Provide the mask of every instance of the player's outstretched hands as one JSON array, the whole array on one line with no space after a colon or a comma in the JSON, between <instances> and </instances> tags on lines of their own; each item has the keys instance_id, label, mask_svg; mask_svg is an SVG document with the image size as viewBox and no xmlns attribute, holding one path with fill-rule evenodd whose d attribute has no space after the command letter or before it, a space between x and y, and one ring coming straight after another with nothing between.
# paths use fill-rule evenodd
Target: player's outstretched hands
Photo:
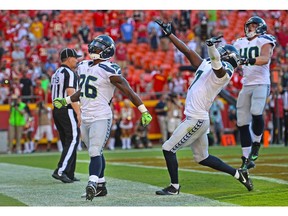
<instances>
[{"instance_id":1,"label":"player's outstretched hands","mask_svg":"<svg viewBox=\"0 0 288 216\"><path fill-rule=\"evenodd\" d=\"M142 112L141 122L144 127L146 127L152 120L152 116L148 113L150 112L144 112L143 114Z\"/></svg>"},{"instance_id":2,"label":"player's outstretched hands","mask_svg":"<svg viewBox=\"0 0 288 216\"><path fill-rule=\"evenodd\" d=\"M53 101L54 108L55 107L59 109L67 105L66 99L64 98L55 98Z\"/></svg>"},{"instance_id":3,"label":"player's outstretched hands","mask_svg":"<svg viewBox=\"0 0 288 216\"><path fill-rule=\"evenodd\" d=\"M161 27L163 31L165 36L169 36L172 32L172 29L171 22L165 23L161 20L160 19L156 19L155 22Z\"/></svg>"},{"instance_id":4,"label":"player's outstretched hands","mask_svg":"<svg viewBox=\"0 0 288 216\"><path fill-rule=\"evenodd\" d=\"M211 46L212 46L217 43L221 42L221 37L222 39L223 35L219 35L221 36L213 37L211 38L206 40L206 45L210 47Z\"/></svg>"}]
</instances>

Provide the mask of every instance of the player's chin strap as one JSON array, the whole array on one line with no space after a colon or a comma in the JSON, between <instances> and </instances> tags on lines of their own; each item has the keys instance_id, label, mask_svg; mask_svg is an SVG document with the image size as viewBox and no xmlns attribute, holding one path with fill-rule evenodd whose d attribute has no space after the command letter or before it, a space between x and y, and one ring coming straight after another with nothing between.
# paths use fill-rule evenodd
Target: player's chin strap
<instances>
[{"instance_id":1,"label":"player's chin strap","mask_svg":"<svg viewBox=\"0 0 288 216\"><path fill-rule=\"evenodd\" d=\"M93 60L98 60L96 59L104 60L108 60L112 57L108 58L101 58L101 56L100 56L103 51L102 51L98 54L93 53L89 54L89 57Z\"/></svg>"},{"instance_id":2,"label":"player's chin strap","mask_svg":"<svg viewBox=\"0 0 288 216\"><path fill-rule=\"evenodd\" d=\"M218 51L215 46L215 45L211 46L208 46L208 54L210 58L211 62L211 65L214 70L219 70L222 66L220 55Z\"/></svg>"}]
</instances>

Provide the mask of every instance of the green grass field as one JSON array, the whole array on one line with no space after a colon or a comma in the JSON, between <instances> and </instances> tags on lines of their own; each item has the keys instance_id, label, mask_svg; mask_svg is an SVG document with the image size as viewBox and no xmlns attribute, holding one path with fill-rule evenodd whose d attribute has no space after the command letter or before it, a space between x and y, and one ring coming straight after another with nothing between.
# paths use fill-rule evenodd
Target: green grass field
<instances>
[{"instance_id":1,"label":"green grass field","mask_svg":"<svg viewBox=\"0 0 288 216\"><path fill-rule=\"evenodd\" d=\"M96 198L91 202L80 198L87 184L89 159L87 151L78 152L76 172L76 176L81 178L81 181L70 184L64 184L50 177L61 154L57 152L16 155L0 155L0 174L1 178L0 191L0 206L7 206L127 206L145 206L149 207L158 206L208 206L233 206L288 207L288 148L279 145L275 145L268 148L260 148L260 156L256 163L256 168L249 172L254 184L254 190L250 192L239 182L231 176L197 164L193 159L189 148L181 149L177 154L179 165L179 178L181 186L181 193L177 196L156 196L154 191L169 185L169 178L160 146L156 146L151 149L103 151L106 158L106 177L108 193L106 197ZM217 156L234 167L239 167L241 163L241 146L231 147L216 147L210 147L210 154Z\"/></svg>"}]
</instances>

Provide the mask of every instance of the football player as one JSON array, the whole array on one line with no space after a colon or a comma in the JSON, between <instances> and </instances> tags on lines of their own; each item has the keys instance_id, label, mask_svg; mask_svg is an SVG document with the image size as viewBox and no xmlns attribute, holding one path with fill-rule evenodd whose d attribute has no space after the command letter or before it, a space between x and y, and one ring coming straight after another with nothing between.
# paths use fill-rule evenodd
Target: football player
<instances>
[{"instance_id":1,"label":"football player","mask_svg":"<svg viewBox=\"0 0 288 216\"><path fill-rule=\"evenodd\" d=\"M89 171L89 179L85 194L86 200L91 200L96 196L105 196L107 193L106 184L104 175L105 163L105 159L103 153L103 149L109 137L112 123L112 111L109 104L111 103L115 88L117 88L130 99L133 104L137 107L142 114L141 121L144 126L146 126L151 122L152 118L139 96L134 92L125 78L121 74L121 69L118 64L109 61L115 53L115 44L112 38L106 35L100 35L93 40L88 46L88 51L92 61L83 61L79 63L77 71L80 77L80 84L81 90L69 97L55 99L53 102L55 107L60 108L69 104L80 100L81 106L81 115L82 119L81 130L81 137L83 141L87 146L90 158Z\"/></svg>"},{"instance_id":2,"label":"football player","mask_svg":"<svg viewBox=\"0 0 288 216\"><path fill-rule=\"evenodd\" d=\"M258 158L258 154L260 146L260 143L264 129L264 123L263 114L266 103L266 100L270 92L270 63L273 50L276 45L276 41L273 35L266 34L267 26L264 20L257 16L253 16L246 22L244 27L245 37L237 39L233 45L239 50L243 72L243 85L237 100L237 124L239 128L241 145L242 147L242 163L241 168L247 168L248 169L256 167L254 161Z\"/></svg>"},{"instance_id":3,"label":"football player","mask_svg":"<svg viewBox=\"0 0 288 216\"><path fill-rule=\"evenodd\" d=\"M178 164L176 154L177 151L185 146L190 146L194 154L194 160L204 166L208 166L212 168L229 174L239 180L249 191L253 189L253 184L248 174L248 170L236 169L228 165L218 158L208 153L208 135L210 125L209 114L209 110L213 101L218 94L229 82L233 74L235 68L239 65L240 57L237 49L231 45L226 45L216 49L215 44L220 42L222 36L214 37L207 40L208 52L210 59L203 59L175 36L171 31L171 23L164 23L160 20L154 21L161 26L164 33L170 40L187 58L193 67L197 68L195 77L192 83L188 89L186 100L184 113L186 118L176 129L168 140L162 145L162 149L170 178L170 185L164 189L156 191L156 195L175 195L179 194L180 188L178 177Z\"/></svg>"}]
</instances>

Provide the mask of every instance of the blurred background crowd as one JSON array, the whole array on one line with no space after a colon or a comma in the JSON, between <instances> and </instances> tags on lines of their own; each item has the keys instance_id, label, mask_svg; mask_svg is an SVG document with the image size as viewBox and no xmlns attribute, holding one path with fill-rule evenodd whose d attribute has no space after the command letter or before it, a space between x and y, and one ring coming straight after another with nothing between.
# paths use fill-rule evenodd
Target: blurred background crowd
<instances>
[{"instance_id":1,"label":"blurred background crowd","mask_svg":"<svg viewBox=\"0 0 288 216\"><path fill-rule=\"evenodd\" d=\"M154 20L161 17L164 22L173 21L173 32L191 48L204 58L208 57L205 43L206 39L213 36L224 35L221 44L232 43L238 38L244 36L244 25L248 18L254 15L258 15L266 21L268 28L268 33L276 37L278 43L273 55L271 65L271 78L272 86L265 113L265 124L271 135L271 143L287 143L283 135L285 129L284 110L288 110L288 98L283 96L288 90L288 12L284 10L271 10L267 11L255 10L247 11L243 10L170 10L166 11L140 10L99 10L93 11L73 10L1 10L0 15L0 104L9 104L12 95L19 97L28 105L42 101L46 104L51 104L50 87L50 78L60 63L58 51L65 47L73 48L83 57L79 60L89 59L87 45L95 36L105 33L112 37L116 43L116 54L112 60L117 62L122 68L122 73L136 92L140 94L142 100L161 100L163 94L168 102L171 94L176 95L179 101L185 98L186 91L194 76L193 69L182 54L163 36L161 30ZM217 125L218 135L214 136L215 143L219 143L219 137L227 127L235 131L237 140L237 133L235 107L229 104L225 106L219 105L224 100L218 99L217 106L213 106L211 122L213 126ZM238 69L226 89L230 96L236 98L241 88L241 69ZM116 103L125 99L121 94L117 94ZM118 110L119 117L121 112L119 107Z\"/></svg>"}]
</instances>

